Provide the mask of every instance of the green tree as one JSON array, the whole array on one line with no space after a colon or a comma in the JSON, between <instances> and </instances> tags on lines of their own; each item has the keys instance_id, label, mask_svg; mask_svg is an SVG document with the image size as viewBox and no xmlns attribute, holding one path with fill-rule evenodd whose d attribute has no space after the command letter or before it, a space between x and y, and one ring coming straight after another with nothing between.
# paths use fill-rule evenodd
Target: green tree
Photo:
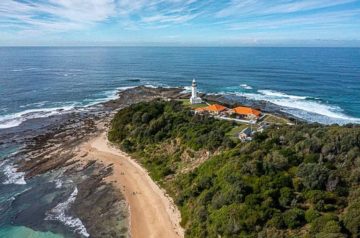
<instances>
[{"instance_id":1,"label":"green tree","mask_svg":"<svg viewBox=\"0 0 360 238\"><path fill-rule=\"evenodd\" d=\"M302 180L302 182L306 188L311 189L324 189L325 187L329 172L329 171L324 165L320 164L311 163L307 163L305 164L301 164L299 167L297 176L298 175Z\"/></svg>"},{"instance_id":2,"label":"green tree","mask_svg":"<svg viewBox=\"0 0 360 238\"><path fill-rule=\"evenodd\" d=\"M284 212L284 222L288 228L293 229L299 227L303 225L305 221L304 217L305 215L303 210L298 208L294 208Z\"/></svg>"}]
</instances>

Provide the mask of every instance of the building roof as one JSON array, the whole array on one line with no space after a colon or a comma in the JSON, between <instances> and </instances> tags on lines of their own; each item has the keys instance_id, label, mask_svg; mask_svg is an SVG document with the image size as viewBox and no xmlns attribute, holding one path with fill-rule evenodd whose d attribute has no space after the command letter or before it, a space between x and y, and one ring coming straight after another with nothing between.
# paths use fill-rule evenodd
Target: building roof
<instances>
[{"instance_id":1,"label":"building roof","mask_svg":"<svg viewBox=\"0 0 360 238\"><path fill-rule=\"evenodd\" d=\"M244 129L243 129L240 134L242 133L248 136L251 135L252 132L250 128L248 127Z\"/></svg>"},{"instance_id":2,"label":"building roof","mask_svg":"<svg viewBox=\"0 0 360 238\"><path fill-rule=\"evenodd\" d=\"M261 112L252 108L246 107L237 107L232 110L237 114L244 115L256 115L254 116L259 117L261 113Z\"/></svg>"},{"instance_id":3,"label":"building roof","mask_svg":"<svg viewBox=\"0 0 360 238\"><path fill-rule=\"evenodd\" d=\"M210 106L194 109L197 111L204 111L219 112L224 111L226 108L227 110L227 108L221 105L217 104L212 104L214 105L208 105Z\"/></svg>"}]
</instances>

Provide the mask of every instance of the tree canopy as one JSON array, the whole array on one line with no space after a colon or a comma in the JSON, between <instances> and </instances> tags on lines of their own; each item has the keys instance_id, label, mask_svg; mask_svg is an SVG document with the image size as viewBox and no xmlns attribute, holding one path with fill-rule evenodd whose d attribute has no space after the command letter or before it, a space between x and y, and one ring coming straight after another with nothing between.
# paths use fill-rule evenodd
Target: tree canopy
<instances>
[{"instance_id":1,"label":"tree canopy","mask_svg":"<svg viewBox=\"0 0 360 238\"><path fill-rule=\"evenodd\" d=\"M120 111L114 116L108 138L141 162L149 171L151 176L163 186L174 199L182 214L182 224L186 229L186 237L337 237L360 237L360 191L359 187L360 173L360 127L351 125L347 126L326 126L315 124L304 124L293 126L278 126L269 128L262 133L256 135L252 142L232 141L226 134L234 127L232 123L194 114L177 102L155 101L133 105Z\"/></svg>"}]
</instances>

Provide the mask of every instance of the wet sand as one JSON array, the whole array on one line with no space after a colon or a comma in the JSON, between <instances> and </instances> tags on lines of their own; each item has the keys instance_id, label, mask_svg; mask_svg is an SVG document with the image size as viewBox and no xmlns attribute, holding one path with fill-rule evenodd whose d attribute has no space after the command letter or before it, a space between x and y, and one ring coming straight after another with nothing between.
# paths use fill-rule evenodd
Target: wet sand
<instances>
[{"instance_id":1,"label":"wet sand","mask_svg":"<svg viewBox=\"0 0 360 238\"><path fill-rule=\"evenodd\" d=\"M145 169L141 167L138 163L123 152L112 146L107 140L106 131L99 135L85 142L79 146L79 150L82 155L80 159L86 162L94 159L103 164L108 165L112 164L113 170L113 174L107 177L108 182L112 182L124 194L130 210L130 232L132 238L161 238L184 237L184 230L179 224L181 219L180 213L169 196L152 180Z\"/></svg>"}]
</instances>

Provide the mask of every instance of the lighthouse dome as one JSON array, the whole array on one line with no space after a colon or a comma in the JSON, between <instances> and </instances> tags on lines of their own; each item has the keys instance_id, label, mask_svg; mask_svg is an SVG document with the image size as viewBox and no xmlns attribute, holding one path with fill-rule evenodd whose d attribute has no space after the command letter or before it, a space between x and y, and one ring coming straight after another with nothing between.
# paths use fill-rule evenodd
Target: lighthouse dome
<instances>
[{"instance_id":1,"label":"lighthouse dome","mask_svg":"<svg viewBox=\"0 0 360 238\"><path fill-rule=\"evenodd\" d=\"M192 83L192 87L196 87L197 85L195 79L193 79Z\"/></svg>"}]
</instances>

